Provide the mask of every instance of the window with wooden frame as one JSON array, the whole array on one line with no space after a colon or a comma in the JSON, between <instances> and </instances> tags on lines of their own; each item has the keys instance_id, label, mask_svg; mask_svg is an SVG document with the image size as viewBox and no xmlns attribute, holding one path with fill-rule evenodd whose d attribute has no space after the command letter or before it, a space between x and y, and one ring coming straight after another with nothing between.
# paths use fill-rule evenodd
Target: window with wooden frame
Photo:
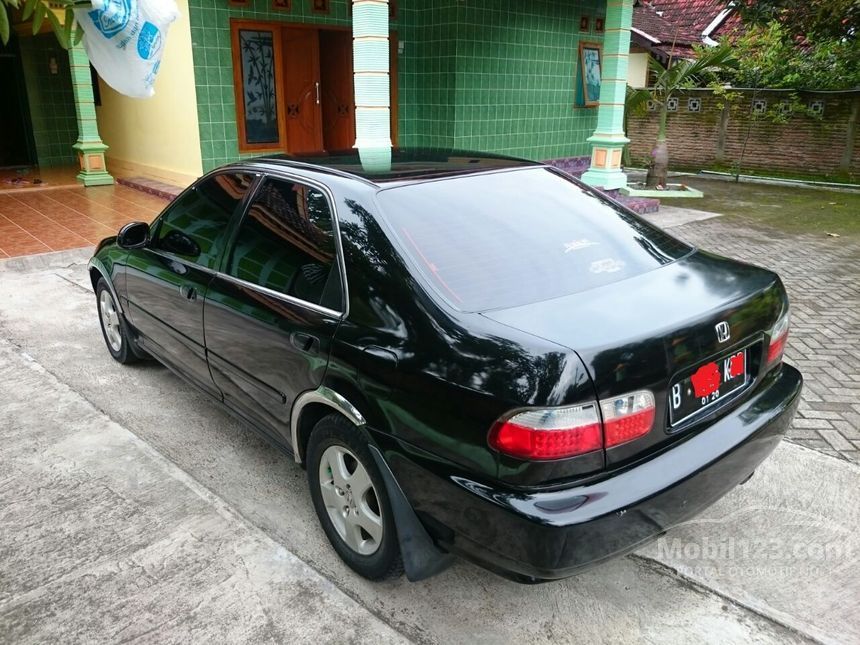
<instances>
[{"instance_id":1,"label":"window with wooden frame","mask_svg":"<svg viewBox=\"0 0 860 645\"><path fill-rule=\"evenodd\" d=\"M601 52L601 44L582 42L579 46L579 68L580 86L578 90L580 99L577 103L581 106L588 107L598 107L601 84L602 67Z\"/></svg>"},{"instance_id":2,"label":"window with wooden frame","mask_svg":"<svg viewBox=\"0 0 860 645\"><path fill-rule=\"evenodd\" d=\"M286 146L284 111L280 108L283 104L281 34L280 27L269 23L239 20L231 20L231 27L234 87L240 152L248 152L272 150L284 150Z\"/></svg>"}]
</instances>

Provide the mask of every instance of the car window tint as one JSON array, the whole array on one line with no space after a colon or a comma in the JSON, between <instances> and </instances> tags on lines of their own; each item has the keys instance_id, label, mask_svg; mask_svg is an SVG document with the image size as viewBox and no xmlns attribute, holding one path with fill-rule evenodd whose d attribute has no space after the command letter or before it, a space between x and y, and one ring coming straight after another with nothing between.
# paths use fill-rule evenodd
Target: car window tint
<instances>
[{"instance_id":1,"label":"car window tint","mask_svg":"<svg viewBox=\"0 0 860 645\"><path fill-rule=\"evenodd\" d=\"M253 181L253 175L244 173L220 173L202 181L179 197L161 217L153 247L175 254L207 268L216 269L221 248L221 242L231 216Z\"/></svg>"},{"instance_id":2,"label":"car window tint","mask_svg":"<svg viewBox=\"0 0 860 645\"><path fill-rule=\"evenodd\" d=\"M688 254L690 247L604 198L596 197L570 179L543 167L411 184L381 191L378 196L384 218L394 231L399 246L422 274L454 308L477 311L521 305L579 292L629 278Z\"/></svg>"},{"instance_id":3,"label":"car window tint","mask_svg":"<svg viewBox=\"0 0 860 645\"><path fill-rule=\"evenodd\" d=\"M339 309L341 304L339 274L335 267L335 244L331 211L328 201L320 190L284 180L268 179L262 186L252 202L240 227L228 267L229 274L246 281L313 303Z\"/></svg>"}]
</instances>

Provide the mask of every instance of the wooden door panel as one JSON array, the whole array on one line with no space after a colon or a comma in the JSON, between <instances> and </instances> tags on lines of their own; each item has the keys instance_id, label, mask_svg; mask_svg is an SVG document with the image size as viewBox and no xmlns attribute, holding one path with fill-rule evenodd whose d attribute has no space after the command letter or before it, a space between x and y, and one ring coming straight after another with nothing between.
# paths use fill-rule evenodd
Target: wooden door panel
<instances>
[{"instance_id":1,"label":"wooden door panel","mask_svg":"<svg viewBox=\"0 0 860 645\"><path fill-rule=\"evenodd\" d=\"M322 97L323 142L327 151L349 150L355 141L354 97L352 60L353 52L352 35L349 31L329 30L321 30L320 35L320 72Z\"/></svg>"},{"instance_id":2,"label":"wooden door panel","mask_svg":"<svg viewBox=\"0 0 860 645\"><path fill-rule=\"evenodd\" d=\"M292 28L283 29L284 108L288 151L292 153L316 152L323 150L321 105L319 91L319 42L318 31L314 29Z\"/></svg>"}]
</instances>

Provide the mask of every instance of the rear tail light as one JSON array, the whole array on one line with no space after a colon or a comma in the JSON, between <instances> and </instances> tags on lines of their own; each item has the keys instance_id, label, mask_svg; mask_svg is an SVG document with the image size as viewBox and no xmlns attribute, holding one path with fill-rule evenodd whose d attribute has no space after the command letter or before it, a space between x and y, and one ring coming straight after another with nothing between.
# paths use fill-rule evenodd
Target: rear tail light
<instances>
[{"instance_id":1,"label":"rear tail light","mask_svg":"<svg viewBox=\"0 0 860 645\"><path fill-rule=\"evenodd\" d=\"M490 431L489 440L490 446L502 453L525 460L549 460L567 458L618 445L645 435L652 429L655 416L655 406L653 394L648 391L638 391L606 401L600 404L603 421L599 417L596 403L591 403L561 408L539 408L517 413L510 417L496 422Z\"/></svg>"},{"instance_id":2,"label":"rear tail light","mask_svg":"<svg viewBox=\"0 0 860 645\"><path fill-rule=\"evenodd\" d=\"M649 391L642 390L600 403L603 421L605 444L607 448L627 442L645 435L652 428L655 417L655 402L653 394Z\"/></svg>"},{"instance_id":3,"label":"rear tail light","mask_svg":"<svg viewBox=\"0 0 860 645\"><path fill-rule=\"evenodd\" d=\"M782 359L788 337L790 318L790 314L788 308L778 320L774 326L770 333L770 344L768 348L766 364L769 367L779 363Z\"/></svg>"},{"instance_id":4,"label":"rear tail light","mask_svg":"<svg viewBox=\"0 0 860 645\"><path fill-rule=\"evenodd\" d=\"M505 454L528 460L548 460L565 458L601 449L603 445L602 431L595 404L590 403L566 408L536 409L518 413L506 420L497 422L491 430L489 437L489 445Z\"/></svg>"}]
</instances>

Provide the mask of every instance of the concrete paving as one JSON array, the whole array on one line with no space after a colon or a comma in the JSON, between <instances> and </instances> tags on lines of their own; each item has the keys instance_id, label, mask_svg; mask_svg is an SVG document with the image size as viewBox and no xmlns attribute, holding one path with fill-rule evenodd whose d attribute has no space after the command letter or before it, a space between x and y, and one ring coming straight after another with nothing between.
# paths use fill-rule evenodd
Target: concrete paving
<instances>
[{"instance_id":1,"label":"concrete paving","mask_svg":"<svg viewBox=\"0 0 860 645\"><path fill-rule=\"evenodd\" d=\"M721 214L689 208L683 208L669 205L662 203L659 211L655 213L643 215L644 218L656 225L666 229L673 228L694 222L706 220L717 217Z\"/></svg>"},{"instance_id":2,"label":"concrete paving","mask_svg":"<svg viewBox=\"0 0 860 645\"><path fill-rule=\"evenodd\" d=\"M415 584L402 580L375 585L358 578L337 559L317 524L301 469L156 363L124 368L111 360L103 345L85 267L86 251L0 262L0 338L4 338L0 428L12 438L0 445L3 463L14 464L13 472L0 475L0 514L0 560L0 634L13 634L16 641L83 640L81 629L107 643L135 635L142 640L259 640L290 641L307 639L377 642L403 637L419 643L595 642L725 643L860 642L858 567L860 511L860 466L785 442L749 483L737 489L701 517L631 557L615 560L569 580L533 587L518 586L462 562L432 580ZM162 469L184 492L159 494L160 481L149 469ZM187 534L205 535L208 552ZM135 572L129 562L145 563L145 574Z\"/></svg>"},{"instance_id":3,"label":"concrete paving","mask_svg":"<svg viewBox=\"0 0 860 645\"><path fill-rule=\"evenodd\" d=\"M156 641L163 642L323 642L342 641L397 643L407 640L257 528L248 524L220 499L50 373L33 358L6 340L0 340L0 399L3 413L0 425L0 457L4 467L0 480L0 581L0 640L11 643Z\"/></svg>"}]
</instances>

